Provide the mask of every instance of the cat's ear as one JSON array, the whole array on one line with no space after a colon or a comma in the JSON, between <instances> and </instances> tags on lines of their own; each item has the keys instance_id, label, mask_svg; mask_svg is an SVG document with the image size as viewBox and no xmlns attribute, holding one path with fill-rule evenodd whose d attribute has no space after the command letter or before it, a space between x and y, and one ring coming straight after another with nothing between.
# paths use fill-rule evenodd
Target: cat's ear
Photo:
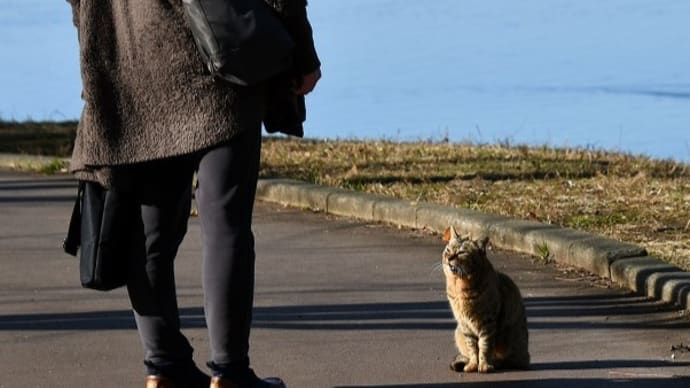
<instances>
[{"instance_id":1,"label":"cat's ear","mask_svg":"<svg viewBox=\"0 0 690 388\"><path fill-rule=\"evenodd\" d=\"M449 228L449 233L450 237L449 241L461 240L462 239L461 237L453 226L451 225Z\"/></svg>"},{"instance_id":2,"label":"cat's ear","mask_svg":"<svg viewBox=\"0 0 690 388\"><path fill-rule=\"evenodd\" d=\"M454 227L452 225L449 227L445 229L443 236L443 240L444 242L448 242L460 239L460 237Z\"/></svg>"},{"instance_id":3,"label":"cat's ear","mask_svg":"<svg viewBox=\"0 0 690 388\"><path fill-rule=\"evenodd\" d=\"M451 237L451 227L447 227L449 228L446 228L443 235L442 240L447 243L450 241Z\"/></svg>"}]
</instances>

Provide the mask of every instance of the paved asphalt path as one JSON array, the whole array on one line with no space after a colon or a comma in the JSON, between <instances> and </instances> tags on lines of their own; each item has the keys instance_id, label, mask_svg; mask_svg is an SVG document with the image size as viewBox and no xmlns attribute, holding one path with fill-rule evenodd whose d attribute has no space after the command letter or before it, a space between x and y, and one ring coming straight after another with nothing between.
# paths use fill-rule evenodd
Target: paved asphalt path
<instances>
[{"instance_id":1,"label":"paved asphalt path","mask_svg":"<svg viewBox=\"0 0 690 388\"><path fill-rule=\"evenodd\" d=\"M529 258L505 252L491 252L490 257L496 267L508 273L520 285L528 309L532 370L463 375L451 372L447 365L455 353L453 342L453 320L445 300L443 278L438 266L443 245L437 236L258 203L256 207L255 224L258 257L256 302L251 356L254 367L261 375L282 375L291 388L348 387L428 388L435 387L690 387L690 351L671 348L690 343L690 319L680 310L633 295L583 273L532 262ZM59 244L64 234L75 191L74 182L64 177L45 178L0 172L0 387L143 387L143 356L124 290L104 293L79 288L76 260L60 252ZM198 220L192 219L176 265L183 327L196 349L196 362L202 366L206 362L208 345L204 325L200 279Z\"/></svg>"}]
</instances>

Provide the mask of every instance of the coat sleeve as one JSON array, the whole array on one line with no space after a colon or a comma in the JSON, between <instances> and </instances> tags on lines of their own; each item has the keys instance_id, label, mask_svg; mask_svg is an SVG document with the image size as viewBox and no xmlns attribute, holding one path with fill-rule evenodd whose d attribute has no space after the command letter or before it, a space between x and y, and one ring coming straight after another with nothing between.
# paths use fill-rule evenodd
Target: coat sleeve
<instances>
[{"instance_id":1,"label":"coat sleeve","mask_svg":"<svg viewBox=\"0 0 690 388\"><path fill-rule=\"evenodd\" d=\"M306 5L305 0L302 7L299 7L288 15L286 22L287 27L294 39L296 44L295 53L295 66L298 73L305 74L310 73L320 68L321 64L316 51L313 38L313 33L312 28L307 16Z\"/></svg>"},{"instance_id":2,"label":"coat sleeve","mask_svg":"<svg viewBox=\"0 0 690 388\"><path fill-rule=\"evenodd\" d=\"M79 16L80 4L81 0L65 0L71 5L72 9L73 22L76 27L79 28Z\"/></svg>"}]
</instances>

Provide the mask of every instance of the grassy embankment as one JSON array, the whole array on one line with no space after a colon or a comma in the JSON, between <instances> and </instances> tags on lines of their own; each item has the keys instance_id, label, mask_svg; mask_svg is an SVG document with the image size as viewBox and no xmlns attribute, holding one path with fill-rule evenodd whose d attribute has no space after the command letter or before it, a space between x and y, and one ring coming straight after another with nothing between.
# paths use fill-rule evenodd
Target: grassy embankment
<instances>
[{"instance_id":1,"label":"grassy embankment","mask_svg":"<svg viewBox=\"0 0 690 388\"><path fill-rule=\"evenodd\" d=\"M400 198L433 202L566 226L645 246L652 254L690 271L690 165L598 150L516 146L502 144L488 145L421 142L416 143L290 140L266 138L263 149L262 176L286 177ZM0 125L0 152L27 152L66 156L74 129L74 123L58 123L10 124L4 123Z\"/></svg>"}]
</instances>

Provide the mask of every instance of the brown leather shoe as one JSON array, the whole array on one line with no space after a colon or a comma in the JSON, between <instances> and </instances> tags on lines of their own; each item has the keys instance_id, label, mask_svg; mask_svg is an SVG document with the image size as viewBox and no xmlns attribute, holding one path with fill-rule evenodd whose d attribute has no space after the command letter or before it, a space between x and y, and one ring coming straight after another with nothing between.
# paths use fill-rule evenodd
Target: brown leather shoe
<instances>
[{"instance_id":1,"label":"brown leather shoe","mask_svg":"<svg viewBox=\"0 0 690 388\"><path fill-rule=\"evenodd\" d=\"M286 386L282 380L278 378L274 377L269 378L261 379L256 378L253 382L249 383L251 385L239 385L232 381L228 379L220 377L213 377L211 381L210 388L286 388Z\"/></svg>"},{"instance_id":2,"label":"brown leather shoe","mask_svg":"<svg viewBox=\"0 0 690 388\"><path fill-rule=\"evenodd\" d=\"M227 380L223 380L222 378L218 377L213 377L211 381L210 388L238 388L238 386L231 382Z\"/></svg>"},{"instance_id":3,"label":"brown leather shoe","mask_svg":"<svg viewBox=\"0 0 690 388\"><path fill-rule=\"evenodd\" d=\"M161 376L152 375L147 376L145 381L146 383L145 388L175 388L175 385L172 380L166 378Z\"/></svg>"},{"instance_id":4,"label":"brown leather shoe","mask_svg":"<svg viewBox=\"0 0 690 388\"><path fill-rule=\"evenodd\" d=\"M150 374L146 377L146 388L208 388L211 379L209 375L200 370L196 365L191 364L187 366L183 366L173 370L155 372L149 371Z\"/></svg>"}]
</instances>

